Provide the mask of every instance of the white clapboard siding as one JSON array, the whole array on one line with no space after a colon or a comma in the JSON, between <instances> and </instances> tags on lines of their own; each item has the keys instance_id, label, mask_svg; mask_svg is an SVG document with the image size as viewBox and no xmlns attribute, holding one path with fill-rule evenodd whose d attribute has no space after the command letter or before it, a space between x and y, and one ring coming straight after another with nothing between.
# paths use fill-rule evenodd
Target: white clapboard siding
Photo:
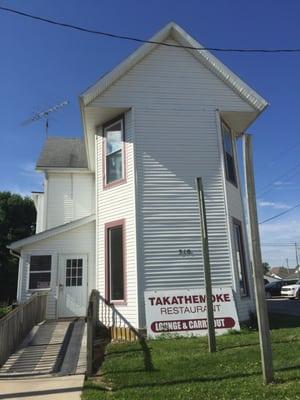
<instances>
[{"instance_id":1,"label":"white clapboard siding","mask_svg":"<svg viewBox=\"0 0 300 400\"><path fill-rule=\"evenodd\" d=\"M94 205L95 191L94 174L82 173L49 173L48 177L47 194L47 224L46 229L47 229L76 220L94 213Z\"/></svg>"},{"instance_id":2,"label":"white clapboard siding","mask_svg":"<svg viewBox=\"0 0 300 400\"><path fill-rule=\"evenodd\" d=\"M249 104L244 101L223 82L212 73L208 68L203 65L191 54L186 50L177 48L158 46L147 56L91 103L90 106L102 105L115 107L146 106L162 109L167 105L183 108L188 108L192 106L196 112L200 105L217 107L226 111L246 111L253 112L254 110ZM169 39L166 43L175 44L179 44Z\"/></svg>"},{"instance_id":3,"label":"white clapboard siding","mask_svg":"<svg viewBox=\"0 0 300 400\"><path fill-rule=\"evenodd\" d=\"M47 309L47 318L52 319L57 317L56 311L57 307L56 296L57 278L58 258L60 254L87 254L88 260L88 293L95 288L95 222L91 222L78 228L68 231L30 245L23 247L21 254L20 267L21 265L20 274L21 272L20 282L22 283L18 300L24 302L31 296L32 292L28 290L29 282L29 269L30 255L52 255L51 276L51 289L49 293Z\"/></svg>"},{"instance_id":4,"label":"white clapboard siding","mask_svg":"<svg viewBox=\"0 0 300 400\"><path fill-rule=\"evenodd\" d=\"M229 182L226 182L227 199L228 209L228 220L230 228L231 237L232 255L233 268L235 273L235 281L233 282L236 289L236 294L235 298L238 303L238 312L240 320L247 320L249 316L249 311L254 311L255 307L253 282L248 240L246 226L245 212L242 199L241 190L242 181L240 178L241 172L238 160L236 141L234 143L234 151L237 170L238 188ZM250 296L244 297L240 297L239 286L239 280L237 268L237 262L234 242L233 229L233 217L242 223L242 230L245 255L245 259L247 266L247 276Z\"/></svg>"},{"instance_id":5,"label":"white clapboard siding","mask_svg":"<svg viewBox=\"0 0 300 400\"><path fill-rule=\"evenodd\" d=\"M203 283L203 268L201 250L199 217L194 179L197 175L203 177L207 206L207 213L213 284L219 286L232 286L232 266L229 242L224 187L218 130L215 114L217 109L221 111L253 112L255 110L186 50L176 48L159 46L91 103L92 107L132 107L134 114L134 136L136 179L137 225L136 238L138 251L137 260L140 313L139 318L139 327L143 327L145 323L143 300L144 289L155 289L193 287ZM131 191L124 192L125 188L120 187L110 192L109 203L102 195L98 194L98 221L111 220L112 212L116 217L121 218L133 211L128 196ZM178 253L179 249L191 249L193 253L191 257L180 257ZM101 159L101 141L98 137L97 160ZM129 278L132 283L132 290L136 289L133 273ZM99 282L103 281L103 268L99 268ZM101 163L98 163L98 177L102 176ZM104 259L101 249L98 254L99 260ZM103 237L100 230L97 236L100 242ZM129 171L134 166L130 159ZM134 230L130 239L134 243ZM126 209L122 203L128 204Z\"/></svg>"},{"instance_id":6,"label":"white clapboard siding","mask_svg":"<svg viewBox=\"0 0 300 400\"><path fill-rule=\"evenodd\" d=\"M36 220L36 233L38 233L44 230L44 193L33 193L32 196L35 206L37 215Z\"/></svg>"},{"instance_id":7,"label":"white clapboard siding","mask_svg":"<svg viewBox=\"0 0 300 400\"><path fill-rule=\"evenodd\" d=\"M115 306L125 318L133 325L137 327L137 283L136 260L136 237L135 233L136 229L135 208L134 175L133 136L132 125L132 111L125 113L125 131L126 139L125 143L126 163L126 183L103 190L103 173L102 150L103 141L101 134L96 135L96 142L98 158L96 173L97 191L97 231L96 235L97 241L97 281L100 294L105 298L105 224L111 222L123 219L125 220L125 247L126 293L126 305Z\"/></svg>"}]
</instances>

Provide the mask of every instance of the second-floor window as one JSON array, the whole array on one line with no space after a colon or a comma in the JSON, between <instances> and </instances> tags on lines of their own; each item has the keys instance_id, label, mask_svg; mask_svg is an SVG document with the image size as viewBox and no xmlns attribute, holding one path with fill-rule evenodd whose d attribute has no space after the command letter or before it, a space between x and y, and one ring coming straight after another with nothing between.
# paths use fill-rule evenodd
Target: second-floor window
<instances>
[{"instance_id":1,"label":"second-floor window","mask_svg":"<svg viewBox=\"0 0 300 400\"><path fill-rule=\"evenodd\" d=\"M229 127L223 122L222 123L222 137L223 141L224 159L225 164L226 176L227 180L228 180L235 185L237 185L236 172L235 160L234 153L233 141L232 137L232 133Z\"/></svg>"},{"instance_id":2,"label":"second-floor window","mask_svg":"<svg viewBox=\"0 0 300 400\"><path fill-rule=\"evenodd\" d=\"M108 185L115 182L121 181L124 177L124 118L120 116L120 118L109 123L104 126L104 142L105 150L104 148L105 164L105 184Z\"/></svg>"}]
</instances>

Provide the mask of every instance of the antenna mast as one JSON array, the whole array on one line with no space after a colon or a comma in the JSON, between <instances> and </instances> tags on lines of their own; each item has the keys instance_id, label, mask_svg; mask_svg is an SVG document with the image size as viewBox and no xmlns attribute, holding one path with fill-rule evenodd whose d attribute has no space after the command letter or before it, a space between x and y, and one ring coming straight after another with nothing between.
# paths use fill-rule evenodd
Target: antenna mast
<instances>
[{"instance_id":1,"label":"antenna mast","mask_svg":"<svg viewBox=\"0 0 300 400\"><path fill-rule=\"evenodd\" d=\"M22 125L27 125L38 120L45 118L45 129L46 137L48 137L49 123L49 114L56 111L61 108L62 108L70 103L66 100L44 111L36 113L32 117L25 121L24 121Z\"/></svg>"}]
</instances>

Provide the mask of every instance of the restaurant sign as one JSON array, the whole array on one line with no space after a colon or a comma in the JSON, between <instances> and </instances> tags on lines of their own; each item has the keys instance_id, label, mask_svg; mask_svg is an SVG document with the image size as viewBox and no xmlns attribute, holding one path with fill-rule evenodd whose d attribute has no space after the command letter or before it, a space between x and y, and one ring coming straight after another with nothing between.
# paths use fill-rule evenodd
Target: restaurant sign
<instances>
[{"instance_id":1,"label":"restaurant sign","mask_svg":"<svg viewBox=\"0 0 300 400\"><path fill-rule=\"evenodd\" d=\"M147 329L148 337L155 337L162 334L187 336L198 335L203 336L207 334L207 316L206 297L205 290L200 288L189 289L145 291L145 302ZM231 288L213 288L212 295L214 314L214 322L216 334L226 333L230 329L239 330L240 328L234 299Z\"/></svg>"}]
</instances>

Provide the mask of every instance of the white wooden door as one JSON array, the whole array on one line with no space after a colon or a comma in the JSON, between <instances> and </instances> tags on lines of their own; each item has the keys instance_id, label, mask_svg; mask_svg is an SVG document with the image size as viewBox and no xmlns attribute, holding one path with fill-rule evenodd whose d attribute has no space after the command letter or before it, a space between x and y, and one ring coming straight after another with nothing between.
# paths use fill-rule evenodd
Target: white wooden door
<instances>
[{"instance_id":1,"label":"white wooden door","mask_svg":"<svg viewBox=\"0 0 300 400\"><path fill-rule=\"evenodd\" d=\"M87 300L87 255L69 254L71 255L63 255L59 256L58 286L58 317L61 318L65 317L82 316L86 316Z\"/></svg>"}]
</instances>

